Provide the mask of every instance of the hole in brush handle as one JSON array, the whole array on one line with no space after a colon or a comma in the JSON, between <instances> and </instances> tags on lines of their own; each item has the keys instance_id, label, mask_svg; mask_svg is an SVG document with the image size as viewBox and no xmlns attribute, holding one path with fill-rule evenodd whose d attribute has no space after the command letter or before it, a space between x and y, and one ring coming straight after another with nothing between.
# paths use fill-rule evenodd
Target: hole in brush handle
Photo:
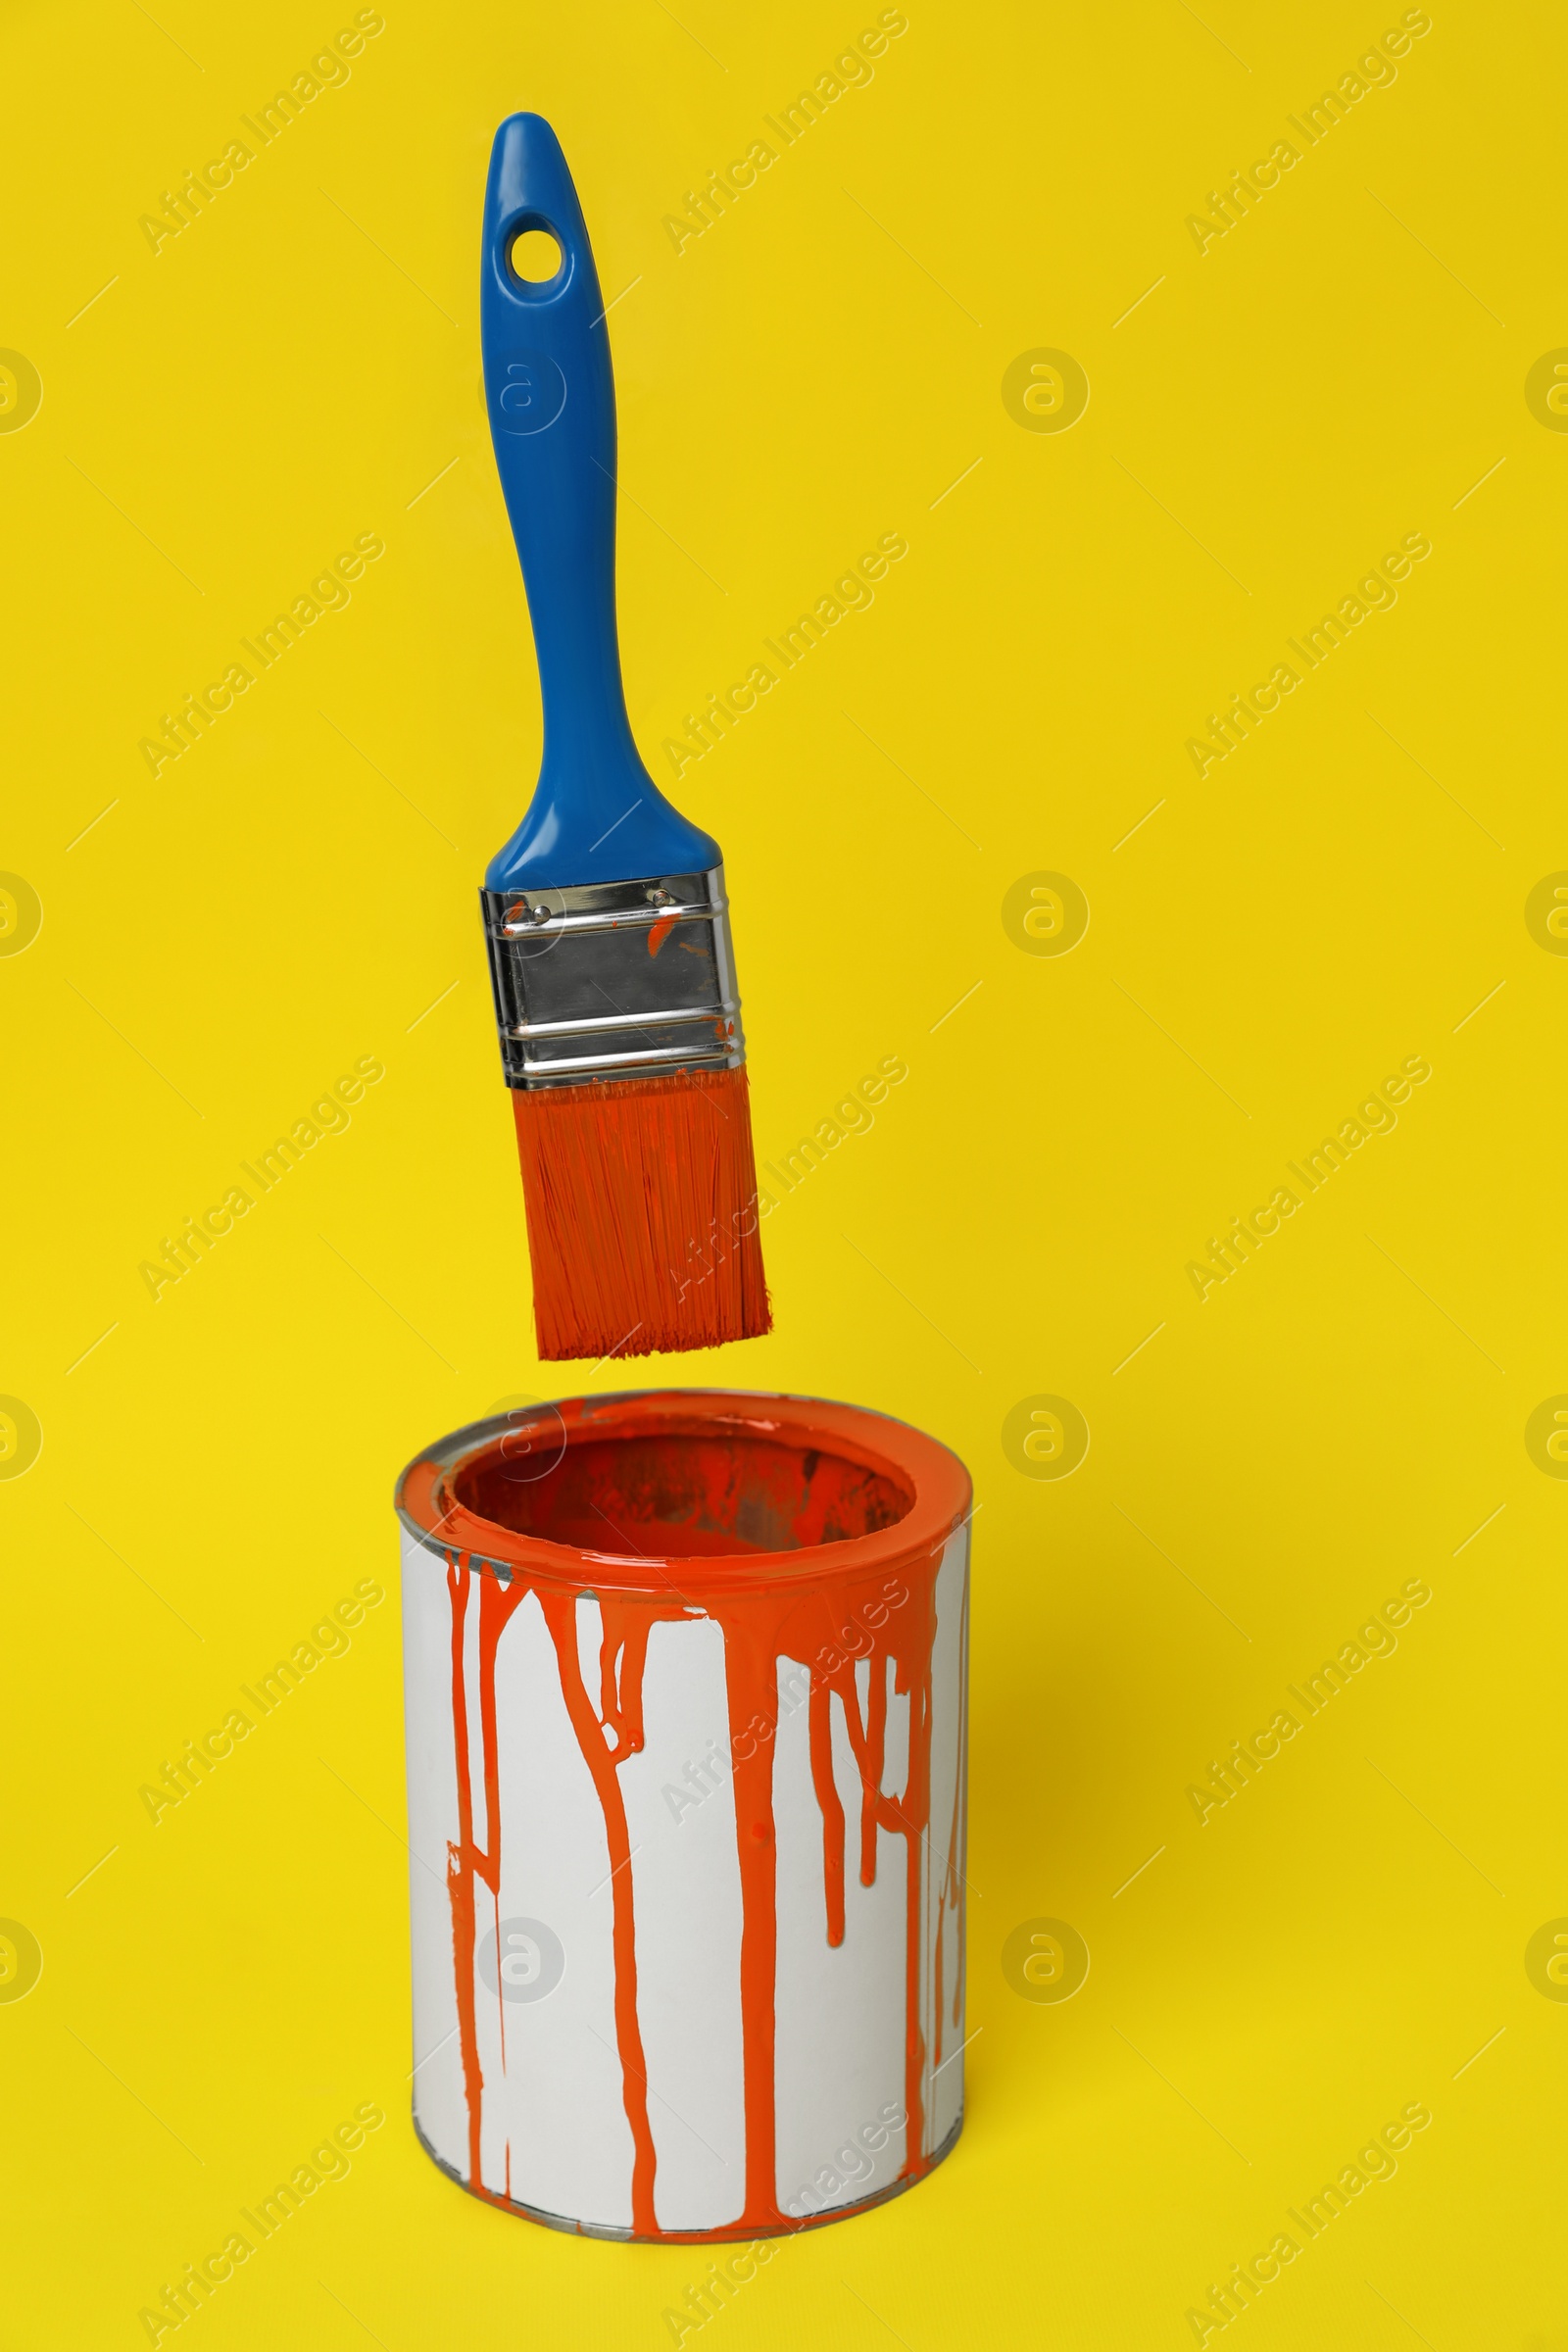
<instances>
[{"instance_id":1,"label":"hole in brush handle","mask_svg":"<svg viewBox=\"0 0 1568 2352\"><path fill-rule=\"evenodd\" d=\"M561 274L564 265L564 251L553 228L540 222L525 227L514 235L508 258L513 275L527 286L545 288Z\"/></svg>"}]
</instances>

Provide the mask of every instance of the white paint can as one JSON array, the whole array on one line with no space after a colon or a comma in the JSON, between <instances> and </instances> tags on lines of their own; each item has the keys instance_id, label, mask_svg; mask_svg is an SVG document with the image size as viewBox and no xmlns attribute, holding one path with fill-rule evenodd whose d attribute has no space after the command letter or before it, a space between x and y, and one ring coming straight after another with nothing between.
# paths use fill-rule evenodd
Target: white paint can
<instances>
[{"instance_id":1,"label":"white paint can","mask_svg":"<svg viewBox=\"0 0 1568 2352\"><path fill-rule=\"evenodd\" d=\"M966 1623L969 1477L956 1455L908 1426L855 1407L785 1396L675 1391L564 1400L477 1423L428 1448L401 1476L416 2131L436 2163L487 2201L584 2234L642 2240L750 2238L859 2212L920 2180L955 2144L962 2113Z\"/></svg>"}]
</instances>

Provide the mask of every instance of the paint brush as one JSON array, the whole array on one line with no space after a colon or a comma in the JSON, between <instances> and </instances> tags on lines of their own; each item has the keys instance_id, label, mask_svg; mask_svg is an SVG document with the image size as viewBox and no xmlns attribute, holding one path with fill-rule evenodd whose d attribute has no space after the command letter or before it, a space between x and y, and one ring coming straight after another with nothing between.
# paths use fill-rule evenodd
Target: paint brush
<instances>
[{"instance_id":1,"label":"paint brush","mask_svg":"<svg viewBox=\"0 0 1568 2352\"><path fill-rule=\"evenodd\" d=\"M504 1071L513 1101L525 1199L538 1348L542 1358L605 1357L708 1347L763 1333L771 1326L761 1257L744 1047L720 848L668 804L648 773L631 735L621 681L614 602L615 417L607 317L581 209L555 131L540 116L518 113L501 124L492 151L484 217L480 314L485 384L496 461L525 581L544 708L540 778L522 823L487 868L481 893Z\"/></svg>"}]
</instances>

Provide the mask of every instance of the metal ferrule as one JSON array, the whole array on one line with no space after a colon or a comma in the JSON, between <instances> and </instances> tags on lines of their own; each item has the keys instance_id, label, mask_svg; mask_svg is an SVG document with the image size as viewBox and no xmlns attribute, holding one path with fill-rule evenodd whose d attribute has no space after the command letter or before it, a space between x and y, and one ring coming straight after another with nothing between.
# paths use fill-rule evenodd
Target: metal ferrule
<instances>
[{"instance_id":1,"label":"metal ferrule","mask_svg":"<svg viewBox=\"0 0 1568 2352\"><path fill-rule=\"evenodd\" d=\"M572 888L481 894L504 1071L510 1088L527 1089L739 1066L745 1054L721 865L708 871Z\"/></svg>"}]
</instances>

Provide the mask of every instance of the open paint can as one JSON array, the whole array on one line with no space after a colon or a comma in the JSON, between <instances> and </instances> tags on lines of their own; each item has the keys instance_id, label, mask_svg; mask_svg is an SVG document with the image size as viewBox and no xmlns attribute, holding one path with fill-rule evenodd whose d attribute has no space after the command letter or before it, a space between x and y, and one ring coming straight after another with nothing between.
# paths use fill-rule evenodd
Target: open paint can
<instances>
[{"instance_id":1,"label":"open paint can","mask_svg":"<svg viewBox=\"0 0 1568 2352\"><path fill-rule=\"evenodd\" d=\"M962 2110L966 1623L970 1479L952 1451L906 1425L865 1410L798 1396L674 1390L562 1400L475 1423L428 1448L402 1474L395 1498L402 1525L416 2132L435 2162L470 2191L540 2222L612 2239L726 2239L778 2233L862 2210L923 2178L956 2141Z\"/></svg>"}]
</instances>

